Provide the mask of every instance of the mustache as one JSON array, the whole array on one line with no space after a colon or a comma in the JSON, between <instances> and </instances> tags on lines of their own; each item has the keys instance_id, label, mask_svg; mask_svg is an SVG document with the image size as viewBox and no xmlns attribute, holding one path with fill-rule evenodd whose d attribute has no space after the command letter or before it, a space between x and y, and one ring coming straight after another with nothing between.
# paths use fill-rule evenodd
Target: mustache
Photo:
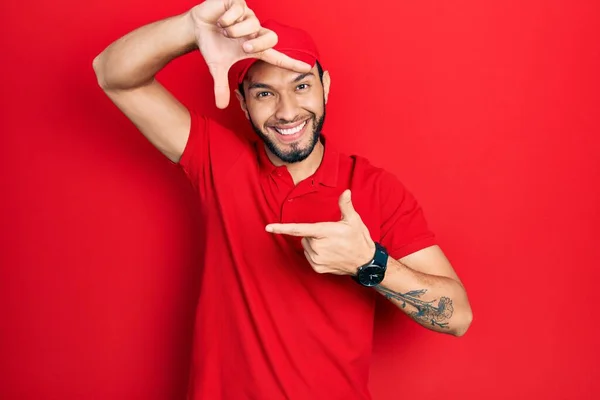
<instances>
[{"instance_id":1,"label":"mustache","mask_svg":"<svg viewBox=\"0 0 600 400\"><path fill-rule=\"evenodd\" d=\"M272 121L271 121L265 126L283 125L292 124L298 122L316 118L316 116L314 113L310 113L310 115L306 116L298 116L291 120L283 119L279 119Z\"/></svg>"}]
</instances>

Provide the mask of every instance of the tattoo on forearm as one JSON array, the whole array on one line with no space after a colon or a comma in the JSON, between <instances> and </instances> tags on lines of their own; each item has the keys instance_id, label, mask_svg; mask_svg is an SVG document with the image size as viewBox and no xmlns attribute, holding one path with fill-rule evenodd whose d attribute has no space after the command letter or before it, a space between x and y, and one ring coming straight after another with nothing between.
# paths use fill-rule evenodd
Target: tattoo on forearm
<instances>
[{"instance_id":1,"label":"tattoo on forearm","mask_svg":"<svg viewBox=\"0 0 600 400\"><path fill-rule=\"evenodd\" d=\"M407 312L411 317L421 323L429 323L434 326L442 328L448 328L449 323L444 321L449 320L453 314L453 309L452 300L447 297L442 297L438 300L426 301L418 299L426 293L426 289L410 291L405 293L398 293L382 287L375 288L388 299L394 299L401 303L400 306L404 309L408 303L418 311ZM437 306L433 305L437 301Z\"/></svg>"}]
</instances>

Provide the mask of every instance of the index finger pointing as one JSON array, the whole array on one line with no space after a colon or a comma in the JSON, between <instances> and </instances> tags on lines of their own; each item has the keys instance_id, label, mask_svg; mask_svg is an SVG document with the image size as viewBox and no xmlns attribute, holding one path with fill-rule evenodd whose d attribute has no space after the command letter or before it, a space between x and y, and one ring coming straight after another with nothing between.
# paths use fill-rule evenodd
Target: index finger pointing
<instances>
[{"instance_id":1,"label":"index finger pointing","mask_svg":"<svg viewBox=\"0 0 600 400\"><path fill-rule=\"evenodd\" d=\"M279 234L285 234L293 236L308 237L317 237L319 233L319 228L318 224L302 223L276 223L267 225L265 229L268 232Z\"/></svg>"}]
</instances>

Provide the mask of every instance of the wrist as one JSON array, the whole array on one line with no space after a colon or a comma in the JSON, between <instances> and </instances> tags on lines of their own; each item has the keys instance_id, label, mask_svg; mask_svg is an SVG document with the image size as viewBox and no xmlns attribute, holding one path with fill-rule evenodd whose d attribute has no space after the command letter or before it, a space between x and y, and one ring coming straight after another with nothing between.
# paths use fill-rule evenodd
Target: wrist
<instances>
[{"instance_id":1,"label":"wrist","mask_svg":"<svg viewBox=\"0 0 600 400\"><path fill-rule=\"evenodd\" d=\"M369 240L365 250L357 259L356 268L352 273L356 273L356 270L357 269L370 263L374 258L376 250L376 246L374 241L369 237Z\"/></svg>"},{"instance_id":2,"label":"wrist","mask_svg":"<svg viewBox=\"0 0 600 400\"><path fill-rule=\"evenodd\" d=\"M369 261L359 267L354 278L357 282L364 286L370 287L377 286L384 280L388 262L388 254L386 249L380 243L373 242L374 252Z\"/></svg>"},{"instance_id":3,"label":"wrist","mask_svg":"<svg viewBox=\"0 0 600 400\"><path fill-rule=\"evenodd\" d=\"M196 32L196 24L194 18L194 7L188 11L180 15L181 19L181 26L184 40L186 48L190 49L190 50L198 48L198 40Z\"/></svg>"}]
</instances>

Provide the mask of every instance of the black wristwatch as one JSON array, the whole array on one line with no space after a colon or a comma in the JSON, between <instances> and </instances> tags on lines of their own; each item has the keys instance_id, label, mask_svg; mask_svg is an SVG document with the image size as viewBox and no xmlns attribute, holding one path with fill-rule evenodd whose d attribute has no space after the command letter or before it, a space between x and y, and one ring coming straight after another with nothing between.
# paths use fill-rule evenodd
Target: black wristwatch
<instances>
[{"instance_id":1,"label":"black wristwatch","mask_svg":"<svg viewBox=\"0 0 600 400\"><path fill-rule=\"evenodd\" d=\"M371 287L376 286L382 282L385 276L388 258L387 250L381 245L375 241L375 253L373 259L368 263L358 268L357 273L354 278L359 283L364 286Z\"/></svg>"}]
</instances>

